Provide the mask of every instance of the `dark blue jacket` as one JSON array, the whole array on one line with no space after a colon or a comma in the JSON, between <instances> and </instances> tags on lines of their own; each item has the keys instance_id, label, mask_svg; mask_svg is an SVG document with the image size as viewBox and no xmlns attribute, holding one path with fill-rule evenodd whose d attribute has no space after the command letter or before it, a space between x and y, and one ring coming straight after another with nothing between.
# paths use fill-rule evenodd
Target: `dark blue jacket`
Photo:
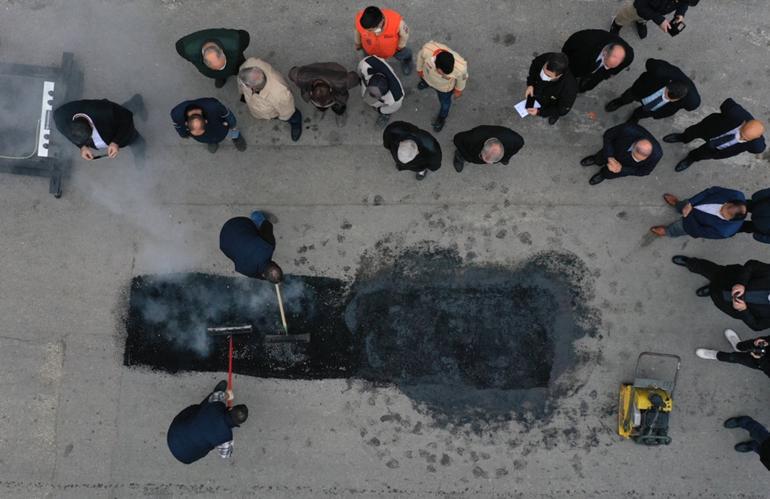
<instances>
[{"instance_id":1,"label":"dark blue jacket","mask_svg":"<svg viewBox=\"0 0 770 499\"><path fill-rule=\"evenodd\" d=\"M259 229L248 217L236 217L227 221L222 228L220 234L220 250L235 263L235 271L248 277L260 278L271 260L275 249L274 241L269 242L264 238ZM266 221L262 225L270 223Z\"/></svg>"},{"instance_id":2,"label":"dark blue jacket","mask_svg":"<svg viewBox=\"0 0 770 499\"><path fill-rule=\"evenodd\" d=\"M747 121L755 119L749 112L731 98L727 98L720 106L720 112L708 115L700 122L685 130L685 134L694 138L700 138L707 141L704 146L711 150L710 159L722 159L732 157L744 152L759 154L765 150L766 144L763 136L747 142L737 143L724 149L711 148L709 140L721 136L738 127Z\"/></svg>"},{"instance_id":3,"label":"dark blue jacket","mask_svg":"<svg viewBox=\"0 0 770 499\"><path fill-rule=\"evenodd\" d=\"M201 404L189 406L177 415L172 422L167 433L167 443L172 454L182 463L189 464L204 457L212 450L219 445L233 440L232 421L223 402L211 402L206 401Z\"/></svg>"},{"instance_id":4,"label":"dark blue jacket","mask_svg":"<svg viewBox=\"0 0 770 499\"><path fill-rule=\"evenodd\" d=\"M621 171L615 176L625 176L629 175L644 176L650 174L662 157L663 153L660 144L649 131L637 124L628 122L609 129L603 134L603 147L602 151L605 161L610 157L614 157L622 166ZM645 138L652 143L652 152L648 158L638 163L634 160L629 149L636 142Z\"/></svg>"},{"instance_id":5,"label":"dark blue jacket","mask_svg":"<svg viewBox=\"0 0 770 499\"><path fill-rule=\"evenodd\" d=\"M198 99L184 101L173 108L170 114L176 130L182 138L192 137L196 141L204 143L218 143L225 139L230 128L236 127L236 119L233 113L225 106L215 98L200 98ZM204 134L200 136L191 136L188 128L186 124L186 116L187 110L198 108L202 110L204 118L207 121Z\"/></svg>"},{"instance_id":6,"label":"dark blue jacket","mask_svg":"<svg viewBox=\"0 0 770 499\"><path fill-rule=\"evenodd\" d=\"M697 210L696 206L707 204L722 204L733 200L745 201L745 197L742 192L721 187L711 187L688 199L693 208L689 215L683 218L684 229L693 238L721 239L731 237L740 230L743 220L728 221L714 215Z\"/></svg>"}]
</instances>

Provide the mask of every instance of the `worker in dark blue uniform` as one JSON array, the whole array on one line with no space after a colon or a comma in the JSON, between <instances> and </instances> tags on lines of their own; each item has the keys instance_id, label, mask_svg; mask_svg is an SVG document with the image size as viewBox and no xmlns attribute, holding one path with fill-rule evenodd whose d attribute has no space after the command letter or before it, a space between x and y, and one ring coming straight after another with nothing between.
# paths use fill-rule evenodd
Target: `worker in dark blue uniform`
<instances>
[{"instance_id":1,"label":"worker in dark blue uniform","mask_svg":"<svg viewBox=\"0 0 770 499\"><path fill-rule=\"evenodd\" d=\"M227 382L223 380L215 387L214 391L199 404L187 407L176 416L172 422L167 433L167 443L171 452L176 459L185 464L190 464L204 457L212 450L217 449L221 458L229 458L233 451L233 435L232 428L240 426L248 418L248 408L244 405L237 405L231 408L227 408L226 401L232 399L232 393L227 391Z\"/></svg>"},{"instance_id":2,"label":"worker in dark blue uniform","mask_svg":"<svg viewBox=\"0 0 770 499\"><path fill-rule=\"evenodd\" d=\"M280 283L283 279L283 273L281 269L272 259L276 244L275 238L273 234L273 225L266 217L265 213L256 211L251 214L250 218L242 217L232 218L225 223L220 232L220 249L235 265L235 271L248 277L267 280L273 283Z\"/></svg>"}]
</instances>

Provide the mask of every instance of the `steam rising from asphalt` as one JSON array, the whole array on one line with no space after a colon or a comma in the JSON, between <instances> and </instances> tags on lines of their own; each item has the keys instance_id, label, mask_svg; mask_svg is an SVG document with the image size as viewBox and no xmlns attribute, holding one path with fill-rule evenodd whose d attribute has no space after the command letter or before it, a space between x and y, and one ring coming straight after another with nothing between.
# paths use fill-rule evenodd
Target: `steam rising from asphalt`
<instances>
[{"instance_id":1,"label":"steam rising from asphalt","mask_svg":"<svg viewBox=\"0 0 770 499\"><path fill-rule=\"evenodd\" d=\"M163 289L174 295L172 299L165 292L163 299L156 300L150 295L142 295L141 299L132 303L132 307L139 311L144 321L151 325L159 325L165 339L177 350L183 353L191 351L200 357L208 357L215 339L207 333L207 327L254 325L257 332L276 334L281 332L280 315L274 285L267 282L257 282L248 278L236 279L228 289L228 293L215 294L200 281L191 281L188 274L163 275L164 282ZM287 315L314 312L307 309L309 300L302 300L309 293L303 281L288 276L281 289ZM238 311L238 323L225 322L234 310Z\"/></svg>"}]
</instances>

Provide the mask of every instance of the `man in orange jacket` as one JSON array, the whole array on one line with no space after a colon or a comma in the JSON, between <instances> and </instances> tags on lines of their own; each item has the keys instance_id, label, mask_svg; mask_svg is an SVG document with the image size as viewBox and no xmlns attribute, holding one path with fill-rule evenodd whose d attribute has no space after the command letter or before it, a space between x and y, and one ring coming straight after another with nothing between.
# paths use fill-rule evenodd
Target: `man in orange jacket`
<instances>
[{"instance_id":1,"label":"man in orange jacket","mask_svg":"<svg viewBox=\"0 0 770 499\"><path fill-rule=\"evenodd\" d=\"M409 35L409 29L399 13L389 9L381 9L374 6L370 6L358 12L356 16L355 50L363 49L367 55L372 55L387 59L394 57L401 62L403 75L411 74L413 55L411 49L406 46Z\"/></svg>"}]
</instances>

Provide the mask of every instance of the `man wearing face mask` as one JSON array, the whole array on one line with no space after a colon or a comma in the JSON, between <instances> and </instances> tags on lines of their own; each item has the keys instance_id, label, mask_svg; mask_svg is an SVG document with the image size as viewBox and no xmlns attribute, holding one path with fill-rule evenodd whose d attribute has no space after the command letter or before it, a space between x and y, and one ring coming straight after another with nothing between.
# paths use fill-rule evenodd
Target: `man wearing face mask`
<instances>
[{"instance_id":1,"label":"man wearing face mask","mask_svg":"<svg viewBox=\"0 0 770 499\"><path fill-rule=\"evenodd\" d=\"M719 265L707 260L677 255L672 259L675 264L686 267L690 272L699 274L707 278L710 283L696 290L697 295L703 297L710 297L716 306L723 312L734 318L741 320L754 331L759 331L770 328L770 265L756 260L749 260L743 265Z\"/></svg>"},{"instance_id":2,"label":"man wearing face mask","mask_svg":"<svg viewBox=\"0 0 770 499\"><path fill-rule=\"evenodd\" d=\"M705 190L688 199L681 200L668 192L663 195L664 202L683 215L679 220L667 226L654 226L649 230L655 235L661 237L680 237L686 235L695 238L722 239L731 237L739 231L746 217L747 212L745 195L739 191L716 186Z\"/></svg>"},{"instance_id":3,"label":"man wearing face mask","mask_svg":"<svg viewBox=\"0 0 770 499\"><path fill-rule=\"evenodd\" d=\"M735 156L743 152L758 154L762 153L766 147L763 135L764 131L764 125L741 106L732 99L728 98L721 104L719 113L710 114L698 123L687 128L681 133L672 133L663 137L663 141L669 143L688 143L699 138L706 142L692 151L674 167L676 172L684 171L697 161L709 159L724 159Z\"/></svg>"},{"instance_id":4,"label":"man wearing face mask","mask_svg":"<svg viewBox=\"0 0 770 499\"><path fill-rule=\"evenodd\" d=\"M633 62L634 52L631 46L618 36L603 30L589 29L576 32L567 40L562 49L563 53L568 57L570 69L578 81L578 91L582 93L595 88L599 83L616 75L626 68Z\"/></svg>"},{"instance_id":5,"label":"man wearing face mask","mask_svg":"<svg viewBox=\"0 0 770 499\"><path fill-rule=\"evenodd\" d=\"M437 132L442 130L451 107L453 98L458 98L462 95L468 79L467 64L465 59L445 45L434 41L429 41L422 48L418 54L417 61L417 70L420 80L417 88L421 91L430 87L436 91L440 105L440 111L432 123L433 130Z\"/></svg>"},{"instance_id":6,"label":"man wearing face mask","mask_svg":"<svg viewBox=\"0 0 770 499\"><path fill-rule=\"evenodd\" d=\"M577 92L577 83L569 68L569 62L567 56L561 53L552 52L539 55L532 62L528 73L525 98L534 98L540 105L539 109L533 107L526 109L530 115L548 118L549 124L554 125L560 117L566 115L570 110L576 98Z\"/></svg>"},{"instance_id":7,"label":"man wearing face mask","mask_svg":"<svg viewBox=\"0 0 770 499\"><path fill-rule=\"evenodd\" d=\"M361 94L366 103L376 109L379 115L376 124L376 128L383 128L388 122L391 115L400 109L404 99L404 90L400 81L388 63L380 57L374 56L368 56L361 61L358 66L358 72L362 82Z\"/></svg>"},{"instance_id":8,"label":"man wearing face mask","mask_svg":"<svg viewBox=\"0 0 770 499\"><path fill-rule=\"evenodd\" d=\"M453 141L456 147L454 159L454 167L457 172L462 172L466 161L475 164L489 165L498 163L508 165L510 158L518 152L524 145L524 139L517 133L507 127L482 125L455 135Z\"/></svg>"},{"instance_id":9,"label":"man wearing face mask","mask_svg":"<svg viewBox=\"0 0 770 499\"><path fill-rule=\"evenodd\" d=\"M603 135L603 148L595 154L581 159L581 165L585 167L595 165L600 166L601 170L590 178L589 185L595 185L607 179L613 179L631 175L636 176L645 176L651 173L662 157L662 149L659 143L649 131L637 124L631 123L625 123L607 130Z\"/></svg>"},{"instance_id":10,"label":"man wearing face mask","mask_svg":"<svg viewBox=\"0 0 770 499\"><path fill-rule=\"evenodd\" d=\"M367 55L387 59L394 57L401 62L401 68L404 75L411 74L413 61L412 50L406 46L409 36L409 29L399 13L389 9L381 9L374 6L370 6L356 14L355 50L363 49Z\"/></svg>"},{"instance_id":11,"label":"man wearing face mask","mask_svg":"<svg viewBox=\"0 0 770 499\"><path fill-rule=\"evenodd\" d=\"M335 118L338 126L344 126L346 119L344 115L346 110L349 90L360 84L359 76L354 72L348 71L340 64L333 62L322 62L292 68L289 72L289 79L295 83L300 90L303 100L312 104L322 113L331 108L335 114Z\"/></svg>"},{"instance_id":12,"label":"man wearing face mask","mask_svg":"<svg viewBox=\"0 0 770 499\"><path fill-rule=\"evenodd\" d=\"M608 102L605 107L606 112L613 112L625 105L637 101L639 105L630 117L630 121L637 121L644 118L651 117L656 120L672 116L681 109L692 111L699 107L701 100L693 81L684 74L680 69L665 61L650 58L646 62L646 71L640 75L630 88L625 91L621 96Z\"/></svg>"}]
</instances>

